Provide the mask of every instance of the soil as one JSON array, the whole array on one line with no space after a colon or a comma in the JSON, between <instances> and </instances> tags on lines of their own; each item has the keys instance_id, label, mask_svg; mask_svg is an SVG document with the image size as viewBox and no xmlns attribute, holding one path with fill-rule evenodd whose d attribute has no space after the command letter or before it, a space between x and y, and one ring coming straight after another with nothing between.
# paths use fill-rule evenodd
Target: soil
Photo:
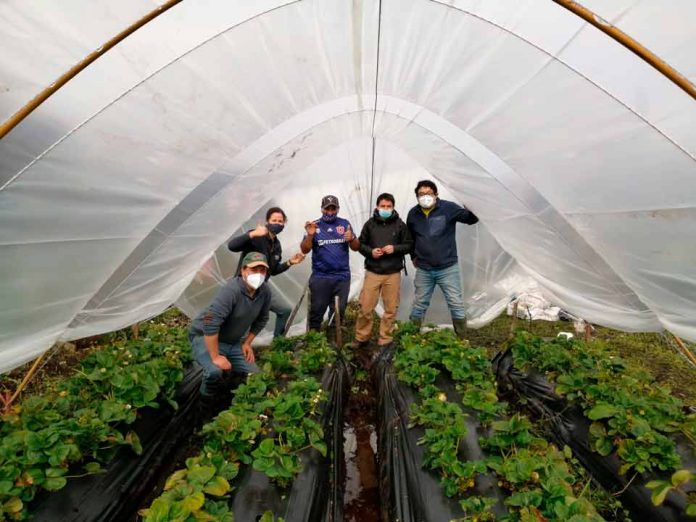
<instances>
[{"instance_id":1,"label":"soil","mask_svg":"<svg viewBox=\"0 0 696 522\"><path fill-rule=\"evenodd\" d=\"M378 521L380 517L379 486L377 461L376 398L375 390L369 375L369 364L377 348L374 344L355 351L353 365L353 382L345 412L344 430L345 478L344 501L344 522Z\"/></svg>"}]
</instances>

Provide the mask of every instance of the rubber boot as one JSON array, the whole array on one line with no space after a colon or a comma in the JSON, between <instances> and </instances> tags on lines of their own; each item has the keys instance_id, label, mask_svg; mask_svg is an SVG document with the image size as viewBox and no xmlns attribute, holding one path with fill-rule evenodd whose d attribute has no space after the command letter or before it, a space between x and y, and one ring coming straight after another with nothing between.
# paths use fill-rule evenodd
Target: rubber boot
<instances>
[{"instance_id":1,"label":"rubber boot","mask_svg":"<svg viewBox=\"0 0 696 522\"><path fill-rule=\"evenodd\" d=\"M466 319L452 319L452 321L455 333L460 340L466 339Z\"/></svg>"},{"instance_id":2,"label":"rubber boot","mask_svg":"<svg viewBox=\"0 0 696 522\"><path fill-rule=\"evenodd\" d=\"M417 326L419 330L422 328L423 319L419 318L410 317L409 320L412 323Z\"/></svg>"}]
</instances>

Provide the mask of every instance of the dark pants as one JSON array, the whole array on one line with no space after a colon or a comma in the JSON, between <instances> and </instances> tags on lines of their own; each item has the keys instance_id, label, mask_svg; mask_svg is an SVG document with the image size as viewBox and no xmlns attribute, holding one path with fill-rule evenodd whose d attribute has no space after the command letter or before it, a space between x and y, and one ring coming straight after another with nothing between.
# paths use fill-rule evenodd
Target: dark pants
<instances>
[{"instance_id":1,"label":"dark pants","mask_svg":"<svg viewBox=\"0 0 696 522\"><path fill-rule=\"evenodd\" d=\"M342 280L326 278L318 278L312 277L309 282L310 296L311 301L309 317L309 328L312 330L320 330L323 317L328 307L329 311L329 317L333 317L335 296L339 296L339 304L340 316L343 321L347 304L350 287L350 280Z\"/></svg>"}]
</instances>

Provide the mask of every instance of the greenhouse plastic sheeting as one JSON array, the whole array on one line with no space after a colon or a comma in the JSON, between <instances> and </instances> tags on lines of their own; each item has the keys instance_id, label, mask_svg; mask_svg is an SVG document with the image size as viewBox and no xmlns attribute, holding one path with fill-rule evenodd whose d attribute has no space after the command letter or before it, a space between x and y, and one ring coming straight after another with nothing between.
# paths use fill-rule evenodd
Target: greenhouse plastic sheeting
<instances>
[{"instance_id":1,"label":"greenhouse plastic sheeting","mask_svg":"<svg viewBox=\"0 0 696 522\"><path fill-rule=\"evenodd\" d=\"M192 314L229 272L222 270L225 240L254 222L272 202L282 204L292 221L281 237L286 254L296 251L305 219L318 217L320 196L333 192L341 201L341 213L358 230L369 215L379 191L394 192L402 216L415 202L413 191L417 178L435 179L444 197L469 206L481 219L480 225L458 227L462 279L473 325L482 323L533 279L552 302L589 321L631 331L668 330L696 341L696 243L693 239L696 192L696 104L689 95L620 44L555 3L546 1L305 0L183 1L124 40L74 78L0 141L0 371L11 369L46 350L54 341L102 333L154 315L175 301ZM152 4L74 1L42 11L48 3L15 1L2 5L0 111L4 118L69 65L144 13ZM694 78L693 30L672 30L671 21L694 20L696 3L679 0L657 12L645 2L618 2L600 13L647 44L686 75ZM273 281L293 304L305 286L310 260ZM362 258L353 252L353 293L360 288ZM405 280L401 315L410 308L413 270ZM441 301L427 319L442 323L448 319Z\"/></svg>"}]
</instances>

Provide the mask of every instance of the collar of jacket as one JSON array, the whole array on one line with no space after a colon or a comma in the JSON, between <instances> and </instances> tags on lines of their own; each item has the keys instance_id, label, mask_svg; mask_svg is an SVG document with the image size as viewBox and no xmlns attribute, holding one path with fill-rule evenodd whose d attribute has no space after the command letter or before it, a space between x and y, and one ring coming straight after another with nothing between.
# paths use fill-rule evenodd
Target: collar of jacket
<instances>
[{"instance_id":1,"label":"collar of jacket","mask_svg":"<svg viewBox=\"0 0 696 522\"><path fill-rule=\"evenodd\" d=\"M440 198L438 197L436 197L436 199L435 203L432 208L431 206L430 213L431 213L440 207ZM418 203L418 208L421 212L422 214L427 216L427 214L425 214L423 207L421 207Z\"/></svg>"}]
</instances>

